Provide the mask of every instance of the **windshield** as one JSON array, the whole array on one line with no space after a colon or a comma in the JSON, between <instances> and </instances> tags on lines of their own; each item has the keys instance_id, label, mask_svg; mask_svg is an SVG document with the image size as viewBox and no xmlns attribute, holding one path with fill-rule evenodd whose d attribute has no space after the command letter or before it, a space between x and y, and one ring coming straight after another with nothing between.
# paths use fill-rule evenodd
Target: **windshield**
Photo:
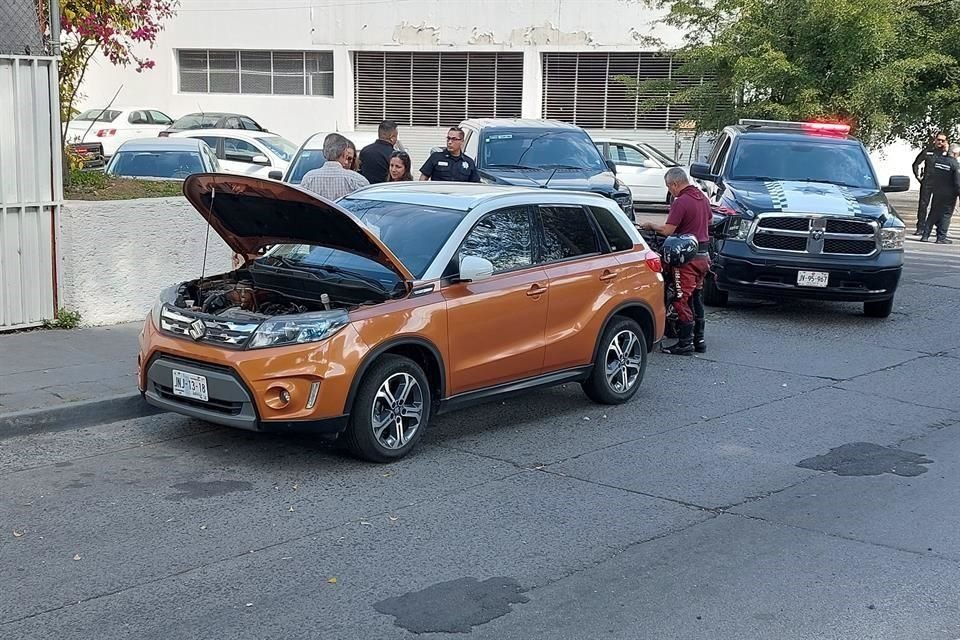
<instances>
[{"instance_id":1,"label":"windshield","mask_svg":"<svg viewBox=\"0 0 960 640\"><path fill-rule=\"evenodd\" d=\"M276 155L281 159L288 162L292 159L297 150L296 145L281 136L270 136L257 139L272 151Z\"/></svg>"},{"instance_id":2,"label":"windshield","mask_svg":"<svg viewBox=\"0 0 960 640\"><path fill-rule=\"evenodd\" d=\"M194 173L200 173L204 171L203 163L198 152L180 151L122 151L114 155L106 173L113 175L132 177L146 177L176 179L184 179Z\"/></svg>"},{"instance_id":3,"label":"windshield","mask_svg":"<svg viewBox=\"0 0 960 640\"><path fill-rule=\"evenodd\" d=\"M541 168L571 167L600 173L608 169L593 141L584 132L578 131L535 131L500 132L484 134L482 142L480 167L484 169L520 167Z\"/></svg>"},{"instance_id":4,"label":"windshield","mask_svg":"<svg viewBox=\"0 0 960 640\"><path fill-rule=\"evenodd\" d=\"M877 189L876 180L866 155L858 145L811 139L798 140L742 139L735 152L730 173L730 180L804 181L828 183L857 188Z\"/></svg>"},{"instance_id":5,"label":"windshield","mask_svg":"<svg viewBox=\"0 0 960 640\"><path fill-rule=\"evenodd\" d=\"M642 150L653 156L663 164L668 167L675 166L679 166L679 163L654 147L649 145L643 144L641 146Z\"/></svg>"},{"instance_id":6,"label":"windshield","mask_svg":"<svg viewBox=\"0 0 960 640\"><path fill-rule=\"evenodd\" d=\"M325 159L321 149L304 149L294 162L291 168L288 182L292 184L300 184L305 174L309 171L323 166Z\"/></svg>"},{"instance_id":7,"label":"windshield","mask_svg":"<svg viewBox=\"0 0 960 640\"><path fill-rule=\"evenodd\" d=\"M420 278L463 218L464 212L450 209L372 200L345 198L337 203L350 211L377 236L415 277ZM367 258L330 248L303 244L285 244L276 246L267 253L268 257L282 257L294 266L327 266L377 280L387 290L393 289L399 281L397 274L385 267Z\"/></svg>"},{"instance_id":8,"label":"windshield","mask_svg":"<svg viewBox=\"0 0 960 640\"><path fill-rule=\"evenodd\" d=\"M100 109L92 109L83 112L72 120L77 121L87 121L112 122L119 116L121 112L116 110L108 110L104 111Z\"/></svg>"}]
</instances>

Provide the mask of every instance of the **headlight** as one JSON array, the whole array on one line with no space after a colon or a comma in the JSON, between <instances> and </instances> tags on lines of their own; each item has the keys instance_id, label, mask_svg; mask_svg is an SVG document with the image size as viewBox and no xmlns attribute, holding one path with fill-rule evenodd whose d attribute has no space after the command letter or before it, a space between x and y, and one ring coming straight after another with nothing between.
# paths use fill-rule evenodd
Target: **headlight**
<instances>
[{"instance_id":1,"label":"headlight","mask_svg":"<svg viewBox=\"0 0 960 640\"><path fill-rule=\"evenodd\" d=\"M891 228L881 228L880 232L881 246L883 250L903 250L906 229L893 227Z\"/></svg>"},{"instance_id":2,"label":"headlight","mask_svg":"<svg viewBox=\"0 0 960 640\"><path fill-rule=\"evenodd\" d=\"M347 312L342 310L321 312L289 316L276 316L267 320L261 324L252 337L249 344L250 348L272 347L321 341L331 336L348 324L349 320Z\"/></svg>"},{"instance_id":3,"label":"headlight","mask_svg":"<svg viewBox=\"0 0 960 640\"><path fill-rule=\"evenodd\" d=\"M174 285L163 290L160 294L151 312L153 322L155 327L160 328L161 313L164 305L174 303L176 299L179 285Z\"/></svg>"},{"instance_id":4,"label":"headlight","mask_svg":"<svg viewBox=\"0 0 960 640\"><path fill-rule=\"evenodd\" d=\"M732 216L729 221L725 236L728 238L734 238L740 240L746 240L749 235L753 221L737 216Z\"/></svg>"}]
</instances>

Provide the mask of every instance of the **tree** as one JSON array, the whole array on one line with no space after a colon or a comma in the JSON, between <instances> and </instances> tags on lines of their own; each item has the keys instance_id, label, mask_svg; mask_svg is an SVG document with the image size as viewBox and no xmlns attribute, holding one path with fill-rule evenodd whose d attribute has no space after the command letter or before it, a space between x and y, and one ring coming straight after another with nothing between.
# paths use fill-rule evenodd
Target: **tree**
<instances>
[{"instance_id":1,"label":"tree","mask_svg":"<svg viewBox=\"0 0 960 640\"><path fill-rule=\"evenodd\" d=\"M60 0L61 22L60 98L61 118L64 125L70 121L83 79L93 57L98 54L105 56L111 64L122 66L135 65L138 72L155 67L154 61L141 55L138 50L144 47L151 48L162 28L162 22L175 14L178 0Z\"/></svg>"},{"instance_id":2,"label":"tree","mask_svg":"<svg viewBox=\"0 0 960 640\"><path fill-rule=\"evenodd\" d=\"M639 82L622 77L629 89L643 97L642 104L648 107L663 103L688 104L697 132L717 131L743 117L785 120L828 119L848 122L865 144L875 147L901 136L918 143L934 128L956 131L960 122L960 0L646 0L648 5L667 12L661 22L682 32L684 45L667 52L681 59L680 77L702 79L702 83L655 80Z\"/></svg>"}]
</instances>

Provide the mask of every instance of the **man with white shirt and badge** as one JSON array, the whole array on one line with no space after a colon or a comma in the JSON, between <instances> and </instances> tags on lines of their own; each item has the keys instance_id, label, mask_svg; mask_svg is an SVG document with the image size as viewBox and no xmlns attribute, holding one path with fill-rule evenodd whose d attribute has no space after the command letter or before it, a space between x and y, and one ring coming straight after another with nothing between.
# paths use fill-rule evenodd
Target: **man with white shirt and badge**
<instances>
[{"instance_id":1,"label":"man with white shirt and badge","mask_svg":"<svg viewBox=\"0 0 960 640\"><path fill-rule=\"evenodd\" d=\"M446 141L446 150L433 153L422 166L420 180L467 182L481 182L480 177L474 160L462 153L464 138L464 131L458 127L453 127L448 131Z\"/></svg>"}]
</instances>

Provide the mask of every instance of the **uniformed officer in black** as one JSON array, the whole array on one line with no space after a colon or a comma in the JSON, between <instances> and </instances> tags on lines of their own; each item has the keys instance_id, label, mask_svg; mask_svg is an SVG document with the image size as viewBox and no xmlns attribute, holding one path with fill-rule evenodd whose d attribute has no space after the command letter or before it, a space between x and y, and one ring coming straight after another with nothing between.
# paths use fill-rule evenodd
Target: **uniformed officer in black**
<instances>
[{"instance_id":1,"label":"uniformed officer in black","mask_svg":"<svg viewBox=\"0 0 960 640\"><path fill-rule=\"evenodd\" d=\"M475 161L461 152L464 140L464 131L458 127L453 127L448 132L446 140L446 150L433 153L422 166L420 180L468 182L481 182Z\"/></svg>"},{"instance_id":2,"label":"uniformed officer in black","mask_svg":"<svg viewBox=\"0 0 960 640\"><path fill-rule=\"evenodd\" d=\"M937 244L953 244L947 235L951 216L956 206L957 200L960 195L960 165L955 156L949 154L945 156L940 156L928 164L928 174L923 177L931 181L932 199L930 211L920 241L927 241L934 227L936 227ZM954 145L953 149L960 155L960 146Z\"/></svg>"},{"instance_id":3,"label":"uniformed officer in black","mask_svg":"<svg viewBox=\"0 0 960 640\"><path fill-rule=\"evenodd\" d=\"M929 175L930 163L939 157L947 155L947 136L943 133L939 133L932 137L932 144L930 144L918 154L913 163L912 167L914 175L921 185L918 207L916 235L921 235L925 229L932 193L932 187L925 179ZM923 167L923 172L918 171Z\"/></svg>"}]
</instances>

